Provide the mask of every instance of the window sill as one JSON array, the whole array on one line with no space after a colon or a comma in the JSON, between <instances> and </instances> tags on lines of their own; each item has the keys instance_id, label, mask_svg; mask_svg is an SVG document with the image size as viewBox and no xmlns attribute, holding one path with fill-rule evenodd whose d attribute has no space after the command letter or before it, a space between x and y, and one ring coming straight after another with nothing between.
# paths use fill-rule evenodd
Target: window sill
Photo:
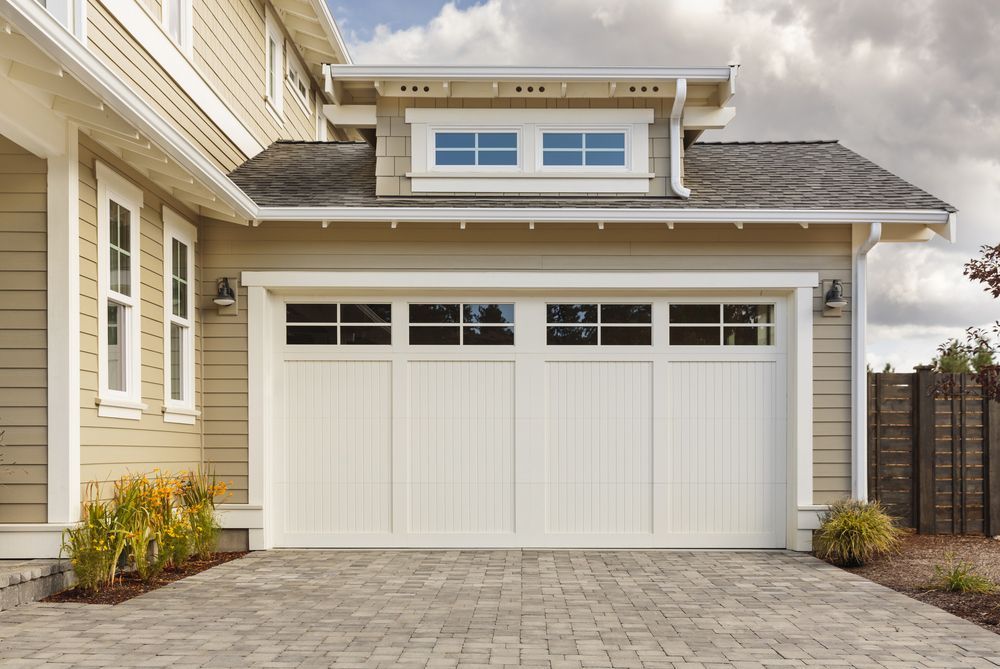
<instances>
[{"instance_id":1,"label":"window sill","mask_svg":"<svg viewBox=\"0 0 1000 669\"><path fill-rule=\"evenodd\" d=\"M102 417L131 420L141 420L143 412L149 407L144 403L127 400L98 397L95 401L98 407L98 416Z\"/></svg>"},{"instance_id":2,"label":"window sill","mask_svg":"<svg viewBox=\"0 0 1000 669\"><path fill-rule=\"evenodd\" d=\"M200 411L190 408L171 406L162 406L163 419L165 423L169 423L193 425L201 414Z\"/></svg>"},{"instance_id":3,"label":"window sill","mask_svg":"<svg viewBox=\"0 0 1000 669\"><path fill-rule=\"evenodd\" d=\"M265 107L279 125L280 127L284 127L284 122L283 113L270 97L265 96Z\"/></svg>"},{"instance_id":4,"label":"window sill","mask_svg":"<svg viewBox=\"0 0 1000 669\"><path fill-rule=\"evenodd\" d=\"M566 193L649 194L652 175L647 173L568 173L491 173L459 172L411 173L405 175L411 178L411 191L415 193Z\"/></svg>"}]
</instances>

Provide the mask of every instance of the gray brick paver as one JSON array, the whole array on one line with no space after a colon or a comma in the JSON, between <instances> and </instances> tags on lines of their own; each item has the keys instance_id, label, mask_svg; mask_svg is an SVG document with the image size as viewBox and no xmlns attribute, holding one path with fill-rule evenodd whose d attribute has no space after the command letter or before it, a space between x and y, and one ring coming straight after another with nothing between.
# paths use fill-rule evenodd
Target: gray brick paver
<instances>
[{"instance_id":1,"label":"gray brick paver","mask_svg":"<svg viewBox=\"0 0 1000 669\"><path fill-rule=\"evenodd\" d=\"M762 667L993 667L1000 667L1000 637L939 610L805 556L784 552L554 551L276 551L253 554L115 607L33 604L0 613L0 664L4 667L415 667L545 667L549 669L690 667L755 669Z\"/></svg>"}]
</instances>

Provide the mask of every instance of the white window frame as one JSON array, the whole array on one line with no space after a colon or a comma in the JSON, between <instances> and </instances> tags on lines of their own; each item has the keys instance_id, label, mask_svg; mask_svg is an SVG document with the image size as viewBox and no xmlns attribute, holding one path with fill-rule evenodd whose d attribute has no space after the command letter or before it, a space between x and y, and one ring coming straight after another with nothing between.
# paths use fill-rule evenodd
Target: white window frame
<instances>
[{"instance_id":1,"label":"white window frame","mask_svg":"<svg viewBox=\"0 0 1000 669\"><path fill-rule=\"evenodd\" d=\"M329 141L327 119L323 111L323 100L322 95L318 92L314 92L315 99L314 103L316 131L315 138L318 141Z\"/></svg>"},{"instance_id":2,"label":"white window frame","mask_svg":"<svg viewBox=\"0 0 1000 669\"><path fill-rule=\"evenodd\" d=\"M78 39L82 42L86 42L86 27L87 23L86 14L87 4L86 0L38 0L40 4L62 25Z\"/></svg>"},{"instance_id":3,"label":"white window frame","mask_svg":"<svg viewBox=\"0 0 1000 669\"><path fill-rule=\"evenodd\" d=\"M628 125L612 126L581 126L558 125L554 126L536 126L535 157L535 171L540 172L576 172L584 174L598 172L626 172L632 169L632 127ZM563 134L614 133L623 133L625 160L622 166L548 166L544 165L544 159L543 136L547 133ZM580 149L585 159L586 155L586 149ZM575 149L569 149L564 151L575 151Z\"/></svg>"},{"instance_id":4,"label":"white window frame","mask_svg":"<svg viewBox=\"0 0 1000 669\"><path fill-rule=\"evenodd\" d=\"M94 166L97 179L98 275L98 416L134 420L140 420L146 407L142 400L141 351L141 307L140 276L142 267L140 245L141 212L143 204L143 193L141 189L99 160ZM110 283L109 234L110 204L112 200L130 212L130 296L111 291ZM109 389L108 368L107 312L109 300L126 306L124 324L120 327L126 338L123 349L125 376L125 391Z\"/></svg>"},{"instance_id":5,"label":"white window frame","mask_svg":"<svg viewBox=\"0 0 1000 669\"><path fill-rule=\"evenodd\" d=\"M666 321L668 348L673 351L684 352L707 353L711 351L731 353L780 351L784 350L783 333L778 324L784 320L783 301L772 298L735 297L727 299L705 299L697 297L675 297L670 299L667 305L667 317ZM692 304L717 305L722 309L723 305L764 305L773 307L773 321L769 323L749 324L724 323L724 314L720 312L720 321L716 323L672 323L669 319L669 308L670 304ZM688 327L718 327L720 336L720 344L694 345L669 344L669 334L671 326ZM752 328L759 327L771 327L772 344L764 345L741 345L724 343L724 329L728 326Z\"/></svg>"},{"instance_id":6,"label":"white window frame","mask_svg":"<svg viewBox=\"0 0 1000 669\"><path fill-rule=\"evenodd\" d=\"M649 127L654 121L653 109L499 109L411 108L405 110L405 120L411 127L412 170L404 175L411 178L411 190L416 193L434 192L495 193L558 193L573 192L596 193L648 193L654 175L649 170ZM516 131L518 135L518 167L437 166L435 162L435 134L442 131L469 132ZM542 166L542 133L553 131L580 132L624 132L626 136L626 166Z\"/></svg>"},{"instance_id":7,"label":"white window frame","mask_svg":"<svg viewBox=\"0 0 1000 669\"><path fill-rule=\"evenodd\" d=\"M283 123L283 93L285 74L285 47L284 36L272 12L267 5L265 15L265 72L264 91L265 105L280 123ZM274 93L270 92L273 87Z\"/></svg>"},{"instance_id":8,"label":"white window frame","mask_svg":"<svg viewBox=\"0 0 1000 669\"><path fill-rule=\"evenodd\" d=\"M161 24L167 36L183 53L189 57L193 56L193 0L162 0L161 13ZM170 31L169 24L169 14L174 4L179 5L180 13L180 35L175 37Z\"/></svg>"},{"instance_id":9,"label":"white window frame","mask_svg":"<svg viewBox=\"0 0 1000 669\"><path fill-rule=\"evenodd\" d=\"M488 173L507 172L517 174L523 172L523 162L524 156L522 130L522 126L502 126L484 127L462 126L430 126L429 131L428 160L429 170L436 172L459 173L467 172ZM498 165L496 166L436 165L436 135L442 133L470 133L474 134L496 132L516 134L516 144L515 148L517 159L515 165L509 166ZM472 149L478 154L479 148Z\"/></svg>"},{"instance_id":10,"label":"white window frame","mask_svg":"<svg viewBox=\"0 0 1000 669\"><path fill-rule=\"evenodd\" d=\"M296 55L289 53L286 58L285 78L292 92L292 96L299 104L303 111L307 114L311 114L311 108L312 86L310 78L307 76L306 71ZM303 96L298 89L298 79L306 84L306 91Z\"/></svg>"},{"instance_id":11,"label":"white window frame","mask_svg":"<svg viewBox=\"0 0 1000 669\"><path fill-rule=\"evenodd\" d=\"M195 226L167 207L163 207L163 256L164 260L163 281L164 328L163 349L164 358L163 409L163 421L171 423L194 424L198 415L195 400L195 332L197 310L195 300L195 246L197 242L197 231ZM187 317L183 318L174 314L172 308L173 282L173 243L175 239L187 247ZM174 323L184 328L183 346L182 389L182 400L172 399L173 389L171 374L172 365L171 328Z\"/></svg>"}]
</instances>

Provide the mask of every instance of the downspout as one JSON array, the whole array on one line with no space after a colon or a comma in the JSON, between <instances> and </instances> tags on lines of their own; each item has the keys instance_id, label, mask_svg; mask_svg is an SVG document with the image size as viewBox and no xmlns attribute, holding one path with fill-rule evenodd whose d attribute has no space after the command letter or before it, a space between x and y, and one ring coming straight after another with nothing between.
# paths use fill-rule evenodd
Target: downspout
<instances>
[{"instance_id":1,"label":"downspout","mask_svg":"<svg viewBox=\"0 0 1000 669\"><path fill-rule=\"evenodd\" d=\"M854 296L852 349L853 353L852 416L852 498L860 500L867 500L868 494L867 469L867 378L866 351L867 299L867 255L881 239L883 225L879 222L871 222L868 235L856 252L854 263L853 292Z\"/></svg>"},{"instance_id":2,"label":"downspout","mask_svg":"<svg viewBox=\"0 0 1000 669\"><path fill-rule=\"evenodd\" d=\"M670 146L670 188L678 196L685 199L689 198L691 193L690 189L684 187L682 181L682 161L681 157L682 147L682 117L687 91L687 81L683 78L676 81L676 92L669 120Z\"/></svg>"}]
</instances>

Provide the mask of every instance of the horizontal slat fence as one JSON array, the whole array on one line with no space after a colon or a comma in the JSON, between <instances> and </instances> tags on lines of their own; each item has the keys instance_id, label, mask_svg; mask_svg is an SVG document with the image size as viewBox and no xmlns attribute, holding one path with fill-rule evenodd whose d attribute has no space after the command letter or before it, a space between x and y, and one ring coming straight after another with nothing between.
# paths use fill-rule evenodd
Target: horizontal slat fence
<instances>
[{"instance_id":1,"label":"horizontal slat fence","mask_svg":"<svg viewBox=\"0 0 1000 669\"><path fill-rule=\"evenodd\" d=\"M884 373L868 375L869 455L869 497L879 500L901 524L927 534L970 534L994 536L1000 534L1000 413L997 402L986 401L974 374L934 374L929 368L919 368L912 374Z\"/></svg>"}]
</instances>

